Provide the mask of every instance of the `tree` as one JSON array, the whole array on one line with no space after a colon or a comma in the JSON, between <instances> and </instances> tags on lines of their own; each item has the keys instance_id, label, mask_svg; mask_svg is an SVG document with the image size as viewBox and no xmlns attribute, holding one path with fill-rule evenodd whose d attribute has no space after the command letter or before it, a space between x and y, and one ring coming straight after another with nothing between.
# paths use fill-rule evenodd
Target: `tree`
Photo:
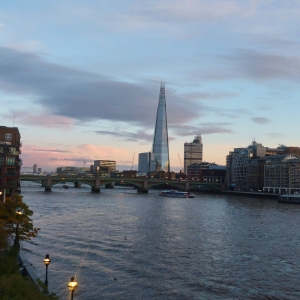
<instances>
[{"instance_id":1,"label":"tree","mask_svg":"<svg viewBox=\"0 0 300 300\"><path fill-rule=\"evenodd\" d=\"M19 250L19 240L29 240L37 236L39 228L34 228L32 220L30 217L33 215L33 211L29 209L29 207L23 201L23 197L15 193L11 199L7 199L5 203L0 203L0 219L3 223L5 232L10 235L14 235L14 244Z\"/></svg>"}]
</instances>

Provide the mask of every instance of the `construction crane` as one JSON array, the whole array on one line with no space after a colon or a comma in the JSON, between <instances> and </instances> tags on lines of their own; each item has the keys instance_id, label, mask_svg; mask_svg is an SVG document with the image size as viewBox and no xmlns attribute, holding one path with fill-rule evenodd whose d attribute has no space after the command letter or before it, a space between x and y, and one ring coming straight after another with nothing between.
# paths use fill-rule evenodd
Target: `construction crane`
<instances>
[{"instance_id":1,"label":"construction crane","mask_svg":"<svg viewBox=\"0 0 300 300\"><path fill-rule=\"evenodd\" d=\"M83 157L81 153L79 152L80 155L83 161L83 167L85 167L86 161Z\"/></svg>"},{"instance_id":2,"label":"construction crane","mask_svg":"<svg viewBox=\"0 0 300 300\"><path fill-rule=\"evenodd\" d=\"M183 172L183 168L182 164L179 153L178 152L178 156L181 167L181 168Z\"/></svg>"},{"instance_id":3,"label":"construction crane","mask_svg":"<svg viewBox=\"0 0 300 300\"><path fill-rule=\"evenodd\" d=\"M135 151L133 155L132 165L132 169L133 171L133 166L135 154Z\"/></svg>"}]
</instances>

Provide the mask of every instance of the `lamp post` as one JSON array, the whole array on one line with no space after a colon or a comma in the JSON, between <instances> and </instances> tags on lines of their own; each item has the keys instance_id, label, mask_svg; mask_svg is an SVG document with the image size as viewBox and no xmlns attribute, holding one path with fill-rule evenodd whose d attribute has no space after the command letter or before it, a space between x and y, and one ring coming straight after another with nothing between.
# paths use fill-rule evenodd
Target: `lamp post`
<instances>
[{"instance_id":1,"label":"lamp post","mask_svg":"<svg viewBox=\"0 0 300 300\"><path fill-rule=\"evenodd\" d=\"M74 292L78 286L78 284L76 280L75 282L75 277L71 277L71 281L68 283L68 287L71 292L71 300L73 300L73 296Z\"/></svg>"},{"instance_id":2,"label":"lamp post","mask_svg":"<svg viewBox=\"0 0 300 300\"><path fill-rule=\"evenodd\" d=\"M51 260L48 253L47 255L46 253L46 255L43 261L44 261L44 263L46 267L46 271L45 284L45 292L48 293L48 266L51 262Z\"/></svg>"},{"instance_id":3,"label":"lamp post","mask_svg":"<svg viewBox=\"0 0 300 300\"><path fill-rule=\"evenodd\" d=\"M19 225L20 219L19 221L20 216L24 213L20 210L17 210L16 213L16 218L17 220L16 225L16 229L15 236L14 245L19 249L20 249L19 236Z\"/></svg>"}]
</instances>

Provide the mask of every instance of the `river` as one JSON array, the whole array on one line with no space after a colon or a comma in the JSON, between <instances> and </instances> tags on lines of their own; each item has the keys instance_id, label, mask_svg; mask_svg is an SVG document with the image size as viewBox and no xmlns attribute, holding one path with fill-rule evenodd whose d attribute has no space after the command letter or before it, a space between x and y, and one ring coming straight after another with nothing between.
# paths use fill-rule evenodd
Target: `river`
<instances>
[{"instance_id":1,"label":"river","mask_svg":"<svg viewBox=\"0 0 300 300\"><path fill-rule=\"evenodd\" d=\"M59 295L61 299L69 299L69 293L67 285L71 277L75 275L79 285L74 294L74 299L96 300L101 299L278 299L300 299L299 281L300 273L300 205L278 204L276 200L224 195L200 194L193 199L167 198L158 196L156 190L150 190L148 194L137 194L136 190L129 188L102 189L100 194L92 194L89 187L63 189L62 186L54 186L51 193L45 193L42 187L27 184L21 188L24 200L34 212L33 218L35 227L41 228L38 237L30 243L23 243L22 248L41 280L45 280L45 267L43 263L44 254L50 254L51 261L48 270L49 290Z\"/></svg>"}]
</instances>

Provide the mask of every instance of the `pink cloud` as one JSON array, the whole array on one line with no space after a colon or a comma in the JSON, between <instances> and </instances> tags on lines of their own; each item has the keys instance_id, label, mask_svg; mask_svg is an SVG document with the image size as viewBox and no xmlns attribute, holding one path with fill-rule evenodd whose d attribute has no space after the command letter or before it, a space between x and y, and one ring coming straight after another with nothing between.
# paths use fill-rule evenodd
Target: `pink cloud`
<instances>
[{"instance_id":1,"label":"pink cloud","mask_svg":"<svg viewBox=\"0 0 300 300\"><path fill-rule=\"evenodd\" d=\"M57 167L62 166L72 165L76 165L72 159L74 157L70 152L54 148L44 148L34 145L23 145L22 150L21 158L23 161L23 169L21 169L22 173L27 171L30 172L30 168L35 164L37 164L38 168L42 168L42 171L55 171Z\"/></svg>"},{"instance_id":2,"label":"pink cloud","mask_svg":"<svg viewBox=\"0 0 300 300\"><path fill-rule=\"evenodd\" d=\"M95 157L93 156L101 157L101 159L105 159L108 157L114 157L118 155L127 155L128 153L128 151L124 148L117 148L105 146L97 146L89 144L84 144L76 146L80 151L81 149L81 153L86 153L90 156Z\"/></svg>"},{"instance_id":3,"label":"pink cloud","mask_svg":"<svg viewBox=\"0 0 300 300\"><path fill-rule=\"evenodd\" d=\"M32 172L32 168L34 164L37 164L38 168L42 168L42 171L55 172L57 167L64 166L68 166L87 167L92 164L93 164L93 160L100 159L116 160L117 164L120 163L119 158L126 159L128 155L128 151L123 148L116 148L105 146L97 146L89 144L84 144L77 146L77 148L69 151L64 149L60 149L51 147L47 148L34 145L23 145L22 150L21 158L23 161L23 168L22 172ZM86 162L84 165L84 161Z\"/></svg>"},{"instance_id":4,"label":"pink cloud","mask_svg":"<svg viewBox=\"0 0 300 300\"><path fill-rule=\"evenodd\" d=\"M24 112L16 112L16 111L8 115L5 116L6 118L11 120L14 116L16 118L16 122L19 124L23 124L33 126L38 126L50 128L68 128L68 129L72 128L75 124L75 120L71 118L61 116L57 116L50 114L39 113L33 114L27 114Z\"/></svg>"}]
</instances>

